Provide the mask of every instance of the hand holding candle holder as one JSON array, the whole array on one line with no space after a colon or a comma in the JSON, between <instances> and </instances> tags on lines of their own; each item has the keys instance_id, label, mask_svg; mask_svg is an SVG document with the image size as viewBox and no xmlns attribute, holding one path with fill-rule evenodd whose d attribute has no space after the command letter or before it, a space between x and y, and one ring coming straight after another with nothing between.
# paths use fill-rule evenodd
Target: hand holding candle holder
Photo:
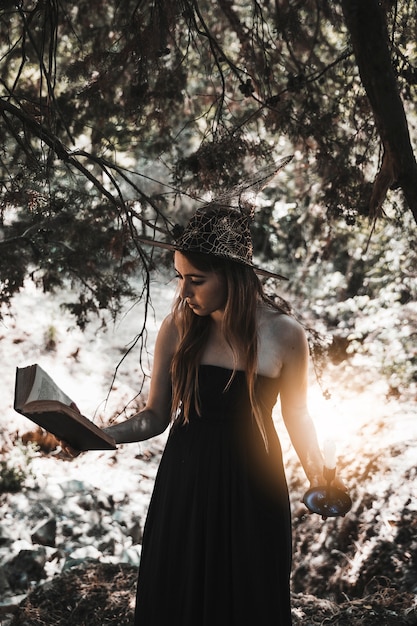
<instances>
[{"instance_id":1,"label":"hand holding candle holder","mask_svg":"<svg viewBox=\"0 0 417 626\"><path fill-rule=\"evenodd\" d=\"M335 477L336 473L336 467L335 444L331 441L326 441L324 445L324 464L323 473L326 483L325 485L312 488L307 491L303 498L303 502L310 511L321 515L324 520L330 517L344 516L351 509L352 503L351 499L346 492L331 484Z\"/></svg>"}]
</instances>

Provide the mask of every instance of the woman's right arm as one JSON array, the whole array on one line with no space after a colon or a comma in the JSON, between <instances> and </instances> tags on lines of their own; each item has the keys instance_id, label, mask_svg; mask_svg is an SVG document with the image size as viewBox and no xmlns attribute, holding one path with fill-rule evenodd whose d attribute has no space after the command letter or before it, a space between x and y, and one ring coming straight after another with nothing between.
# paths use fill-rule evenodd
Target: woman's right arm
<instances>
[{"instance_id":1,"label":"woman's right arm","mask_svg":"<svg viewBox=\"0 0 417 626\"><path fill-rule=\"evenodd\" d=\"M178 334L170 314L163 322L158 334L155 345L153 365L148 398L145 407L139 412L123 422L104 428L105 432L113 438L116 444L142 441L161 434L169 425L171 417L171 383L170 370L171 362L178 340Z\"/></svg>"}]
</instances>

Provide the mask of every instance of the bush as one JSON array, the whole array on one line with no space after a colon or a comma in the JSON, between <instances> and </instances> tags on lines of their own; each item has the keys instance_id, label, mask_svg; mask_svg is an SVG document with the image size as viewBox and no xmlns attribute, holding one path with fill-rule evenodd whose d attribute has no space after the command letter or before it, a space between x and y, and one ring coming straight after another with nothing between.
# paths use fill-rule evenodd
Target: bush
<instances>
[{"instance_id":1,"label":"bush","mask_svg":"<svg viewBox=\"0 0 417 626\"><path fill-rule=\"evenodd\" d=\"M24 449L19 446L15 446L9 454L9 457L0 461L0 493L16 493L22 489L26 480L31 474L30 466L31 464L31 454L29 449Z\"/></svg>"}]
</instances>

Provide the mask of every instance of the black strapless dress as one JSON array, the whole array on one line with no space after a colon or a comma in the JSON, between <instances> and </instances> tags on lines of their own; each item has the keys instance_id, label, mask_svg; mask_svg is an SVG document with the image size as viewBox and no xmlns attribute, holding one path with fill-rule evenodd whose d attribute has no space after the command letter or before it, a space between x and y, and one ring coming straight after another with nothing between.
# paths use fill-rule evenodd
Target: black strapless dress
<instances>
[{"instance_id":1,"label":"black strapless dress","mask_svg":"<svg viewBox=\"0 0 417 626\"><path fill-rule=\"evenodd\" d=\"M160 462L144 530L136 603L135 626L241 626L246 623L255 626L289 626L291 622L289 581L291 562L291 525L288 492L283 465L280 445L271 414L279 392L279 380L262 376L257 378L257 397L262 409L269 445L267 452L251 412L244 372L237 372L230 386L225 390L231 374L230 370L216 366L202 365L199 370L200 403L202 415L192 414L187 425L172 427Z\"/></svg>"}]
</instances>

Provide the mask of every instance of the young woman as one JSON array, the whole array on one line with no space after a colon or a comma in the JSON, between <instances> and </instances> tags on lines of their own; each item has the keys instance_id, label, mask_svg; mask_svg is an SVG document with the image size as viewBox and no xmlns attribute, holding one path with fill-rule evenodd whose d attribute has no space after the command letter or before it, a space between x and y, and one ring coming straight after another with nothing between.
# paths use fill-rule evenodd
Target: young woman
<instances>
[{"instance_id":1,"label":"young woman","mask_svg":"<svg viewBox=\"0 0 417 626\"><path fill-rule=\"evenodd\" d=\"M105 429L119 443L141 441L161 433L171 424L169 435L156 478L144 531L138 583L135 626L240 626L244 623L260 626L287 626L291 624L290 594L291 524L288 493L280 445L272 418L272 411L279 393L283 418L294 446L312 487L323 483L323 461L306 401L308 358L308 346L303 329L289 314L266 297L252 262L252 248L248 219L235 209L213 206L196 213L173 248L175 269L178 279L178 295L171 314L163 321L156 341L150 391L145 408L128 420Z\"/></svg>"}]
</instances>

